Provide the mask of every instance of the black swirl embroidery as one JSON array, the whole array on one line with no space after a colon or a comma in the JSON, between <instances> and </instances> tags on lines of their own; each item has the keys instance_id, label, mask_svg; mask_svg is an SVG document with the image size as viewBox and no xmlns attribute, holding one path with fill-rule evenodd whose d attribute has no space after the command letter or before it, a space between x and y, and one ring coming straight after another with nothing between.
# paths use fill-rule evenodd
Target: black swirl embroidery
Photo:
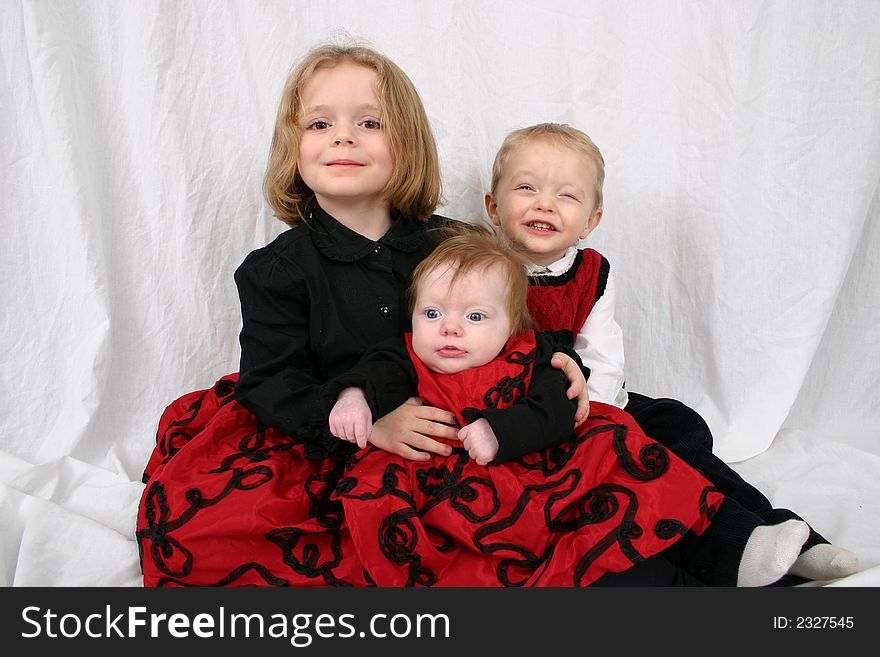
<instances>
[{"instance_id":1,"label":"black swirl embroidery","mask_svg":"<svg viewBox=\"0 0 880 657\"><path fill-rule=\"evenodd\" d=\"M673 519L665 519L658 521L655 525L654 532L656 536L664 540L670 540L678 537L682 537L687 533L688 529L681 521Z\"/></svg>"},{"instance_id":2,"label":"black swirl embroidery","mask_svg":"<svg viewBox=\"0 0 880 657\"><path fill-rule=\"evenodd\" d=\"M522 367L521 371L514 376L504 376L496 384L485 392L482 399L485 408L496 408L501 404L509 406L526 394L526 380L536 359L537 349L533 349L528 354L518 351L513 351L505 356L504 361ZM479 415L480 410L472 407L463 408L462 416L466 423L472 423Z\"/></svg>"},{"instance_id":3,"label":"black swirl embroidery","mask_svg":"<svg viewBox=\"0 0 880 657\"><path fill-rule=\"evenodd\" d=\"M450 506L469 521L475 523L483 522L494 516L500 507L500 499L492 481L485 477L473 476L462 478L463 470L470 460L466 452L458 452L451 468L447 467L448 461L440 466L426 468L418 471L416 475L419 491L429 498L420 511L424 514L433 507L448 501Z\"/></svg>"},{"instance_id":4,"label":"black swirl embroidery","mask_svg":"<svg viewBox=\"0 0 880 657\"><path fill-rule=\"evenodd\" d=\"M173 534L191 521L201 510L217 505L235 491L249 491L264 485L274 478L274 473L267 463L273 454L291 449L294 445L286 441L271 447L265 447L265 437L266 427L257 423L257 431L246 434L239 442L240 451L223 459L220 466L208 472L214 475L226 477L222 488L215 496L206 496L201 488L195 487L185 490L183 497L187 504L177 517L172 519L164 485L161 481L151 481L144 498L145 525L136 532L142 571L145 557L149 556L152 565L166 577L162 581L178 580L191 574L194 560L192 552L180 541ZM316 503L314 511L323 510L325 515L319 517L319 521L332 524L334 520L333 510L327 503L323 509ZM148 540L149 548L145 553L145 545ZM341 509L335 515L341 518ZM242 460L244 465L235 465Z\"/></svg>"},{"instance_id":5,"label":"black swirl embroidery","mask_svg":"<svg viewBox=\"0 0 880 657\"><path fill-rule=\"evenodd\" d=\"M607 498L599 506L604 507L608 504L607 496L622 495L628 499L628 503L625 508L620 522L588 550L575 566L573 577L573 586L583 586L585 574L589 568L599 557L616 544L620 547L623 554L634 564L643 560L644 556L632 545L632 541L642 535L642 530L634 521L638 506L635 493L631 490L622 486L611 484L603 484L591 490L591 494ZM614 503L619 506L619 501Z\"/></svg>"},{"instance_id":6,"label":"black swirl embroidery","mask_svg":"<svg viewBox=\"0 0 880 657\"><path fill-rule=\"evenodd\" d=\"M336 578L333 571L342 561L342 551L338 528L334 528L323 531L307 531L296 528L280 528L266 533L266 538L281 548L283 561L294 571L310 579L320 578L329 585L346 587L352 584Z\"/></svg>"},{"instance_id":7,"label":"black swirl embroidery","mask_svg":"<svg viewBox=\"0 0 880 657\"><path fill-rule=\"evenodd\" d=\"M194 431L191 425L198 419L204 403L208 396L212 394L220 400L219 406L221 407L234 400L235 380L224 378L217 382L213 388L206 390L187 408L182 417L168 425L163 434L156 433L156 448L163 457L160 463L166 463L183 447L193 439ZM150 473L144 472L142 479L143 483L147 483L150 477Z\"/></svg>"},{"instance_id":8,"label":"black swirl embroidery","mask_svg":"<svg viewBox=\"0 0 880 657\"><path fill-rule=\"evenodd\" d=\"M235 586L240 579L251 572L256 573L260 579L266 586L277 587L285 587L289 586L288 580L277 577L266 568L259 563L252 562L239 565L225 576L210 585L218 587ZM163 577L158 581L157 586L162 587L191 587L195 585L170 577Z\"/></svg>"},{"instance_id":9,"label":"black swirl embroidery","mask_svg":"<svg viewBox=\"0 0 880 657\"><path fill-rule=\"evenodd\" d=\"M291 442L282 442L269 447L265 447L268 426L257 420L255 431L244 435L239 442L239 451L225 457L218 467L208 471L213 474L228 471L235 462L242 460L248 463L262 462L271 458L273 452L288 451L295 445Z\"/></svg>"},{"instance_id":10,"label":"black swirl embroidery","mask_svg":"<svg viewBox=\"0 0 880 657\"><path fill-rule=\"evenodd\" d=\"M422 567L421 562L421 557L418 553L419 536L415 525L411 519L418 516L414 508L405 508L392 513L385 518L380 525L378 539L381 551L391 562L399 565L406 566L408 575L407 586L431 586L436 583L438 578L436 574L430 570Z\"/></svg>"},{"instance_id":11,"label":"black swirl embroidery","mask_svg":"<svg viewBox=\"0 0 880 657\"><path fill-rule=\"evenodd\" d=\"M141 566L143 566L144 554L144 541L149 541L150 558L160 571L173 577L186 577L192 570L193 554L167 533L171 531L169 520L170 513L164 488L160 482L154 482L148 488L144 503L146 527L136 532Z\"/></svg>"},{"instance_id":12,"label":"black swirl embroidery","mask_svg":"<svg viewBox=\"0 0 880 657\"><path fill-rule=\"evenodd\" d=\"M717 511L717 507L710 507L708 503L708 496L712 493L720 493L719 489L713 486L707 486L702 490L700 497L700 513L705 516L711 521L715 516Z\"/></svg>"}]
</instances>

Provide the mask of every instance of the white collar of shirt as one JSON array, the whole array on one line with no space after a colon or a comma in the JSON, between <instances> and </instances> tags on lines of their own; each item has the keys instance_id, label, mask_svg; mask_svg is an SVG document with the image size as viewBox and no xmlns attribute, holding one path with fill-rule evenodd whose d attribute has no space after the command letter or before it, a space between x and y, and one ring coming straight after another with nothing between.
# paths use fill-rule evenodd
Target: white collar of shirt
<instances>
[{"instance_id":1,"label":"white collar of shirt","mask_svg":"<svg viewBox=\"0 0 880 657\"><path fill-rule=\"evenodd\" d=\"M563 256L559 259L547 266L541 265L527 265L527 271L530 276L558 276L567 272L572 266L577 253L577 246L573 245L567 249Z\"/></svg>"}]
</instances>

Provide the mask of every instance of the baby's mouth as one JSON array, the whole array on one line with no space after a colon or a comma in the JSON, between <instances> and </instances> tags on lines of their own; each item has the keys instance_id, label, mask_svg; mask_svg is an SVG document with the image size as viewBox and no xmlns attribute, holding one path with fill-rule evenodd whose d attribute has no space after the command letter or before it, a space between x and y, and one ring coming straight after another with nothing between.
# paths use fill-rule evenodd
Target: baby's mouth
<instances>
[{"instance_id":1,"label":"baby's mouth","mask_svg":"<svg viewBox=\"0 0 880 657\"><path fill-rule=\"evenodd\" d=\"M443 357L449 358L453 358L460 357L466 354L466 351L451 345L446 345L438 350L438 353Z\"/></svg>"}]
</instances>

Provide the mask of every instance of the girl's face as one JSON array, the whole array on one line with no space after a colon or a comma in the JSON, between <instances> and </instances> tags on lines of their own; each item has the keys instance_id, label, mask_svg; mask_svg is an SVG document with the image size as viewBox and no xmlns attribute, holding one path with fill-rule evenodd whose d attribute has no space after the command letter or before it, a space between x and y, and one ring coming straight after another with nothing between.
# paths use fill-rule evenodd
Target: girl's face
<instances>
[{"instance_id":1,"label":"girl's face","mask_svg":"<svg viewBox=\"0 0 880 657\"><path fill-rule=\"evenodd\" d=\"M583 155L573 150L542 140L521 145L510 153L494 195L490 194L486 196L486 207L492 222L501 228L507 237L524 248L535 264L548 265L561 258L569 247L586 238L601 220L602 210L595 210L596 197L593 185L596 175L593 164Z\"/></svg>"},{"instance_id":2,"label":"girl's face","mask_svg":"<svg viewBox=\"0 0 880 657\"><path fill-rule=\"evenodd\" d=\"M428 272L418 285L412 320L413 336L413 350L422 362L433 371L450 374L481 366L491 361L500 353L511 334L511 323L507 309L507 281L502 267L497 265L482 270L473 270L459 277L454 285L450 284L455 269L452 265L443 264Z\"/></svg>"},{"instance_id":3,"label":"girl's face","mask_svg":"<svg viewBox=\"0 0 880 657\"><path fill-rule=\"evenodd\" d=\"M298 159L298 170L305 184L313 191L320 206L329 213L337 217L355 211L387 210L389 204L381 196L391 177L394 161L377 98L374 91L376 76L372 69L350 62L343 62L334 67L318 70L303 87L299 123L302 130Z\"/></svg>"}]
</instances>

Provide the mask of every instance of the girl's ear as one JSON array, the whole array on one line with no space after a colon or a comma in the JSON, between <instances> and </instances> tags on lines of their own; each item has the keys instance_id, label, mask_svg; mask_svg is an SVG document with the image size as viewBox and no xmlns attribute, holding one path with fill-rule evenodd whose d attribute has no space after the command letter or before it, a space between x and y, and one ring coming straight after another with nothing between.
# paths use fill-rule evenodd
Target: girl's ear
<instances>
[{"instance_id":1,"label":"girl's ear","mask_svg":"<svg viewBox=\"0 0 880 657\"><path fill-rule=\"evenodd\" d=\"M589 234L598 226L601 221L602 215L602 210L598 208L594 213L588 220L583 231L578 239L582 240L586 239Z\"/></svg>"},{"instance_id":2,"label":"girl's ear","mask_svg":"<svg viewBox=\"0 0 880 657\"><path fill-rule=\"evenodd\" d=\"M500 219L497 214L497 204L492 193L487 193L484 198L487 213L493 225L500 226Z\"/></svg>"}]
</instances>

